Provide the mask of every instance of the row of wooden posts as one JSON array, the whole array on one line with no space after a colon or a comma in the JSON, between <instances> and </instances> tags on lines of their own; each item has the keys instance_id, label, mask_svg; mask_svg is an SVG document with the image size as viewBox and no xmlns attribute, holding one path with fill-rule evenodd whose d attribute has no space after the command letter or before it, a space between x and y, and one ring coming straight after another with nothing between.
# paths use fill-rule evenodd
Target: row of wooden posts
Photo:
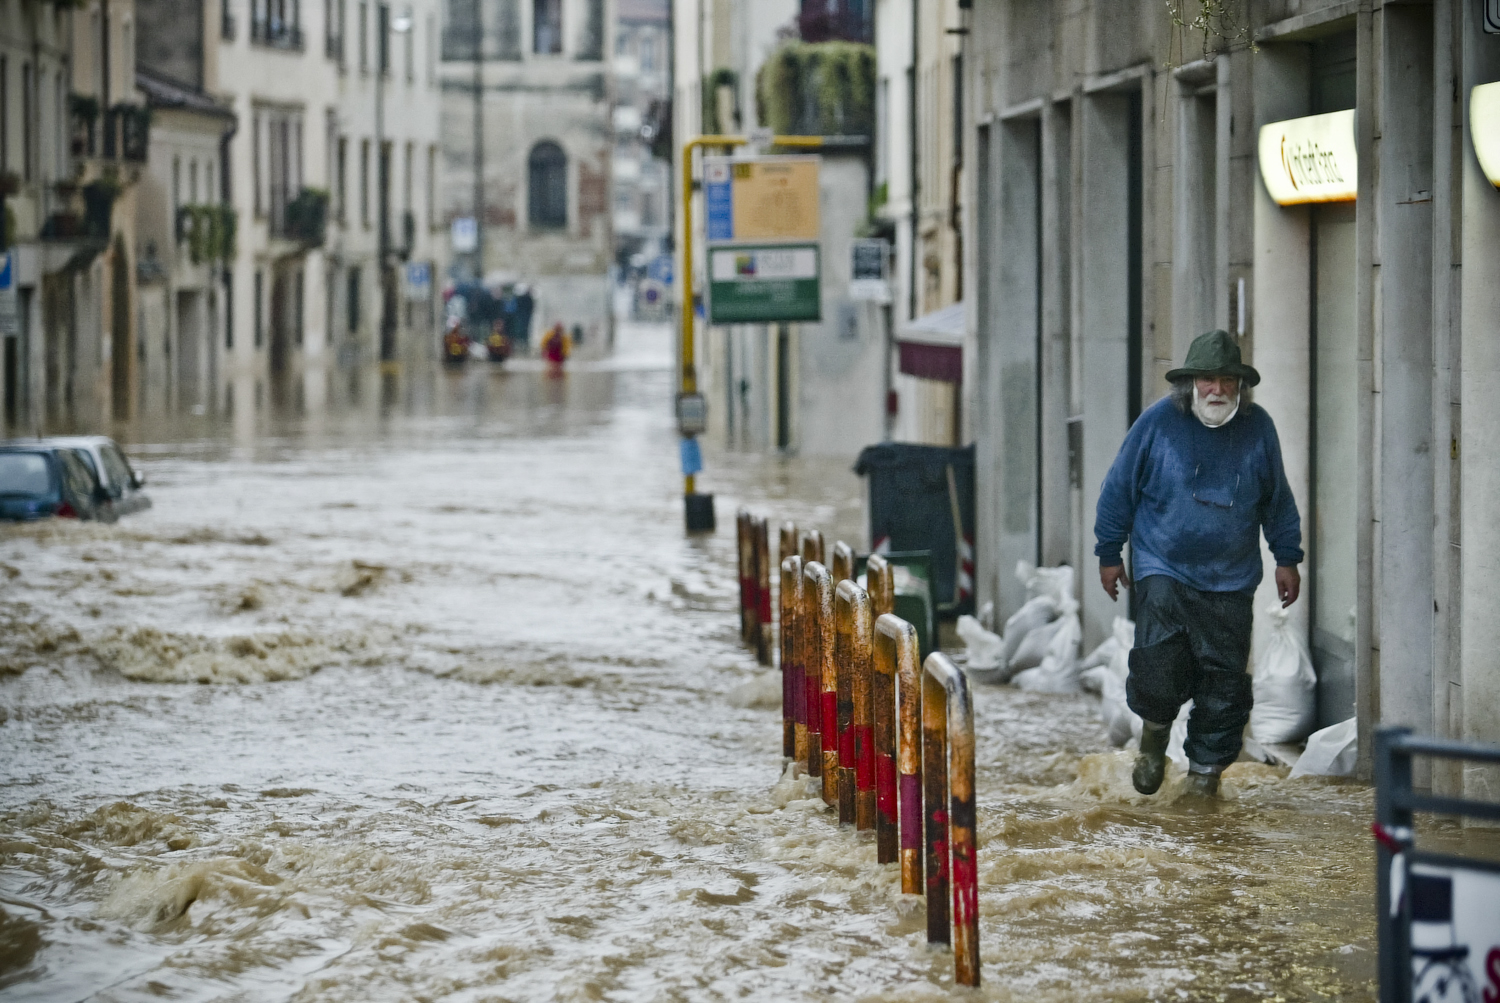
<instances>
[{"instance_id":1,"label":"row of wooden posts","mask_svg":"<svg viewBox=\"0 0 1500 1003\"><path fill-rule=\"evenodd\" d=\"M835 542L830 566L821 532L780 526L777 636L783 684L783 755L821 779L823 800L838 809L840 824L875 832L878 863L900 863L903 894L926 894L928 943L952 944L958 984L979 985L978 906L975 827L973 714L966 677L944 654L934 653L921 663L915 627L894 614L894 568L878 554L868 556L863 588L855 579L855 555L847 543ZM766 520L741 510L738 520L743 636L768 665L772 639L769 534Z\"/></svg>"}]
</instances>

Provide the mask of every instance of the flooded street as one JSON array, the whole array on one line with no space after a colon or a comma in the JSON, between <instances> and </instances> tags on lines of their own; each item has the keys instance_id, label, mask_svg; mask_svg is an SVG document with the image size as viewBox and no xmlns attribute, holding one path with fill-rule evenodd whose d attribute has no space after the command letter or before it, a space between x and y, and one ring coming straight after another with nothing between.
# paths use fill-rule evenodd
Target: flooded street
<instances>
[{"instance_id":1,"label":"flooded street","mask_svg":"<svg viewBox=\"0 0 1500 1003\"><path fill-rule=\"evenodd\" d=\"M1130 754L1108 746L1095 699L976 687L983 987L954 992L951 955L927 950L922 900L900 895L897 866L877 867L872 834L848 831L781 767L780 683L739 646L733 516L738 504L863 545L862 484L844 465L710 454L704 487L717 492L718 534L684 538L666 329L627 326L613 361L575 366L561 381L525 365L413 375L383 403L374 384L360 398L179 421L126 438L156 505L115 525L63 523L0 527L0 994L5 1000L465 1000L1367 1000L1375 995L1369 788L1242 762L1229 770L1219 805L1174 805L1175 773L1161 796L1144 800L1130 788Z\"/></svg>"}]
</instances>

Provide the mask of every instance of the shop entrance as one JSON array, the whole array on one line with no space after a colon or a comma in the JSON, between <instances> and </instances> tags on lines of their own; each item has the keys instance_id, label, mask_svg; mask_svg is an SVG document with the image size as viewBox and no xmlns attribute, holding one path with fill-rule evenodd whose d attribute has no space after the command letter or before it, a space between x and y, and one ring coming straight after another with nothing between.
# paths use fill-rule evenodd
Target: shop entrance
<instances>
[{"instance_id":1,"label":"shop entrance","mask_svg":"<svg viewBox=\"0 0 1500 1003\"><path fill-rule=\"evenodd\" d=\"M1337 723L1353 715L1355 694L1356 506L1358 431L1355 292L1356 254L1354 205L1323 205L1311 210L1312 318L1310 335L1311 391L1311 517L1305 535L1310 544L1310 586L1311 652L1318 677L1319 726Z\"/></svg>"},{"instance_id":2,"label":"shop entrance","mask_svg":"<svg viewBox=\"0 0 1500 1003\"><path fill-rule=\"evenodd\" d=\"M1355 688L1356 539L1358 427L1355 202L1314 206L1309 210L1310 316L1310 517L1303 531L1308 549L1311 654L1318 677L1318 715L1320 728L1354 716ZM1312 46L1311 103L1314 115L1355 107L1355 37L1347 31Z\"/></svg>"}]
</instances>

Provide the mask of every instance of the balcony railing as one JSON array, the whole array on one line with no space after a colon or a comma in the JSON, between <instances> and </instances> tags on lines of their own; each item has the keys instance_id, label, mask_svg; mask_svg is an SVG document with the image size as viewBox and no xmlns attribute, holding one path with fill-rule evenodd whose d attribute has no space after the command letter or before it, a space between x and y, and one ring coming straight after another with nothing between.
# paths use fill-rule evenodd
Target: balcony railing
<instances>
[{"instance_id":1,"label":"balcony railing","mask_svg":"<svg viewBox=\"0 0 1500 1003\"><path fill-rule=\"evenodd\" d=\"M303 46L303 37L299 25L274 18L253 20L251 26L251 38L254 43L268 47L295 50L301 50Z\"/></svg>"},{"instance_id":2,"label":"balcony railing","mask_svg":"<svg viewBox=\"0 0 1500 1003\"><path fill-rule=\"evenodd\" d=\"M108 109L104 117L103 156L142 163L147 159L149 135L150 111L148 106L120 104Z\"/></svg>"}]
</instances>

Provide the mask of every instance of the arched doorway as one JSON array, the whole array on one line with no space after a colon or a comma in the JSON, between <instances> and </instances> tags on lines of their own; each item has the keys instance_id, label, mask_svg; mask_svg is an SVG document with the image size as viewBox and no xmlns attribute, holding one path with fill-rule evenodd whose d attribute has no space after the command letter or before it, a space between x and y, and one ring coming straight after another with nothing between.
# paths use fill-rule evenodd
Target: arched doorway
<instances>
[{"instance_id":1,"label":"arched doorway","mask_svg":"<svg viewBox=\"0 0 1500 1003\"><path fill-rule=\"evenodd\" d=\"M564 229L567 225L567 156L556 142L544 139L533 147L528 158L529 225L535 229Z\"/></svg>"}]
</instances>

